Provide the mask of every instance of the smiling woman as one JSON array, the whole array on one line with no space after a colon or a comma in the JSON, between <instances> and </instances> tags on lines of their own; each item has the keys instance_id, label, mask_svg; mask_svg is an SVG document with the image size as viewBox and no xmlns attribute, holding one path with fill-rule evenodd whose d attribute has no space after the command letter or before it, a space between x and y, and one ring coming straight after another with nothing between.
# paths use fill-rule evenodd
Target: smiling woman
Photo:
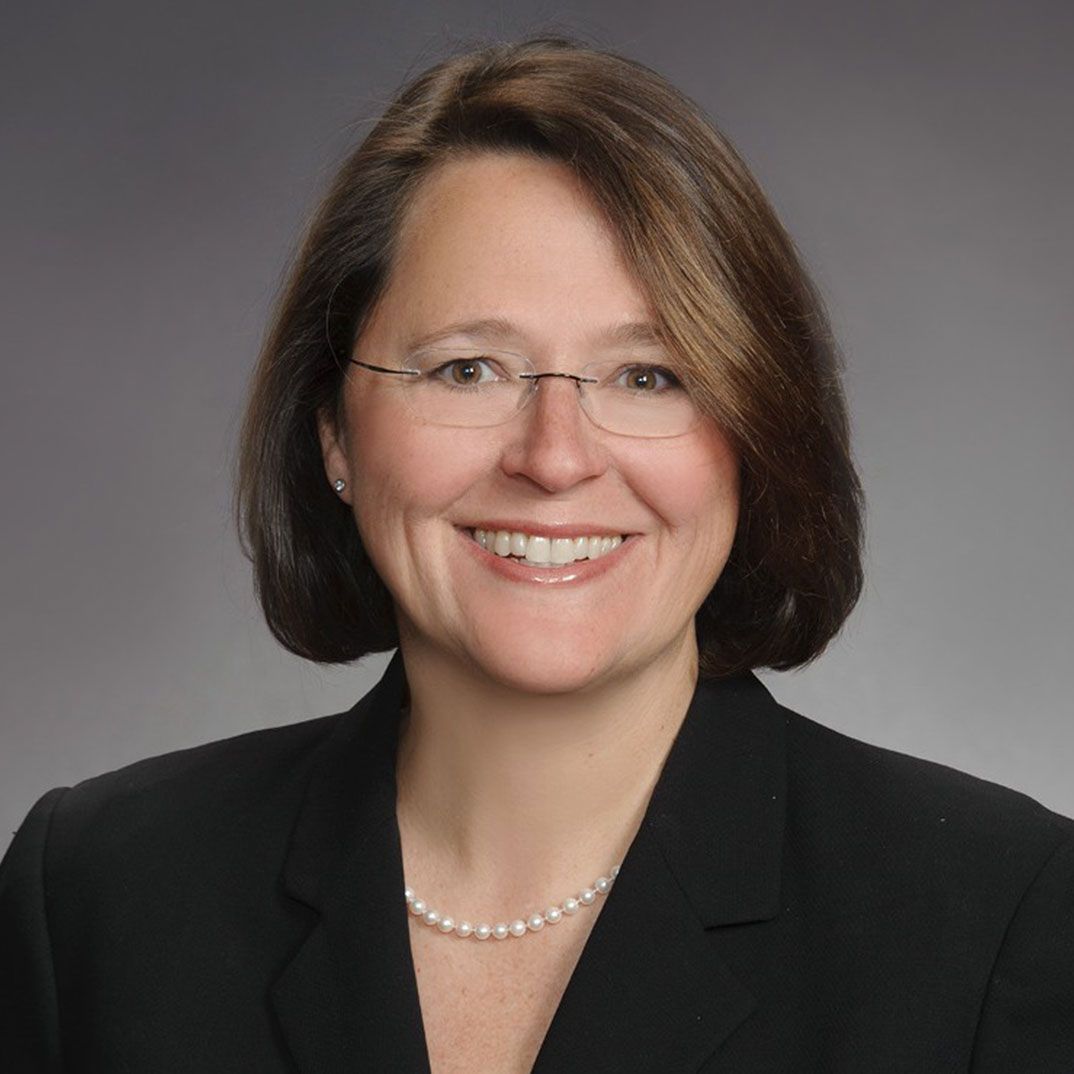
<instances>
[{"instance_id":1,"label":"smiling woman","mask_svg":"<svg viewBox=\"0 0 1074 1074\"><path fill-rule=\"evenodd\" d=\"M256 370L243 434L237 517L268 625L288 650L325 664L398 648L383 680L348 712L155 759L43 797L20 830L0 875L0 1057L4 1070L567 1072L1056 1072L1074 1069L1074 823L1011 791L840 735L776 704L753 670L796 668L821 654L861 592L861 503L836 355L822 307L778 218L730 145L675 88L639 63L552 37L457 55L411 81L340 170L297 257Z\"/></svg>"}]
</instances>

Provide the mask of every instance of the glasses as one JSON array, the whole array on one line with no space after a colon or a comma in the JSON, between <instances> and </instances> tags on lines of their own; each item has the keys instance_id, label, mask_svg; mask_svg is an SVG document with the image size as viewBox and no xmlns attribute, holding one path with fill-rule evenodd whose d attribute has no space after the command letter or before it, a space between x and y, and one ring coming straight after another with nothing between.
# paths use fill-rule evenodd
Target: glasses
<instances>
[{"instance_id":1,"label":"glasses","mask_svg":"<svg viewBox=\"0 0 1074 1074\"><path fill-rule=\"evenodd\" d=\"M492 427L511 421L535 395L539 381L547 376L574 380L583 410L594 424L611 433L631 437L665 438L683 435L696 425L701 416L689 392L675 374L664 366L647 362L616 359L586 364L579 374L551 372L537 373L529 359L516 353L484 348L430 347L414 354L397 368L388 368L349 358L350 363L370 371L399 377L399 389L414 417L424 423L460 428Z\"/></svg>"}]
</instances>

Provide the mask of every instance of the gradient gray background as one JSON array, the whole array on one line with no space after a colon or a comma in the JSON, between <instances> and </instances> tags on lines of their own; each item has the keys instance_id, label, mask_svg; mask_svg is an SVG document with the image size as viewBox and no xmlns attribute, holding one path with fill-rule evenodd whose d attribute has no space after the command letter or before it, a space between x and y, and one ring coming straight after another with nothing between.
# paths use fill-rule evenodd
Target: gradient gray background
<instances>
[{"instance_id":1,"label":"gradient gray background","mask_svg":"<svg viewBox=\"0 0 1074 1074\"><path fill-rule=\"evenodd\" d=\"M749 160L813 269L844 345L858 456L869 500L868 589L842 637L806 672L763 676L780 701L857 737L949 764L1025 791L1060 812L1074 814L1071 665L1074 660L1072 258L1074 23L1068 3L818 4L571 3L488 7L477 3L138 3L24 5L6 15L0 45L3 374L2 674L0 696L0 848L38 794L148 755L347 707L371 685L385 658L346 669L322 670L283 653L262 624L228 516L234 446L246 386L272 297L305 217L335 166L401 81L463 38L552 28L578 32L657 67L703 104Z\"/></svg>"}]
</instances>

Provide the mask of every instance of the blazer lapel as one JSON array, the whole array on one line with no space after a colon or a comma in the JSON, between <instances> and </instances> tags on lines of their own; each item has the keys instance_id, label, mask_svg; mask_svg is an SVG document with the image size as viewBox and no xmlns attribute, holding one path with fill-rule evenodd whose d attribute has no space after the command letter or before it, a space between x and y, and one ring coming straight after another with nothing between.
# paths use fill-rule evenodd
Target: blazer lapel
<instances>
[{"instance_id":1,"label":"blazer lapel","mask_svg":"<svg viewBox=\"0 0 1074 1074\"><path fill-rule=\"evenodd\" d=\"M360 1074L394 1070L426 1074L429 1068L409 939L400 843L397 824L394 768L396 724L406 682L398 651L377 686L344 718L325 745L322 761L312 777L296 827L284 872L284 890L316 915L306 940L272 988L272 1001L290 1052L302 1074Z\"/></svg>"},{"instance_id":2,"label":"blazer lapel","mask_svg":"<svg viewBox=\"0 0 1074 1074\"><path fill-rule=\"evenodd\" d=\"M786 784L784 722L778 705L754 675L700 684L670 751L641 825L586 944L534 1066L534 1074L565 1074L576 1070L665 1074L695 1072L753 1010L757 999L724 961L721 927L770 920L778 914Z\"/></svg>"},{"instance_id":3,"label":"blazer lapel","mask_svg":"<svg viewBox=\"0 0 1074 1074\"><path fill-rule=\"evenodd\" d=\"M533 1068L535 1074L571 1074L575 1071L695 1072L753 1010L756 999L724 960L721 927L771 920L778 912L785 787L784 723L779 707L753 675L700 683L666 760L643 821L583 950ZM393 1070L427 1074L429 1067L411 954L395 803L395 738L406 678L397 652L380 683L340 722L309 785L284 872L284 890L311 913L310 933L272 989L272 1001L289 1049L303 1074L357 1074Z\"/></svg>"}]
</instances>

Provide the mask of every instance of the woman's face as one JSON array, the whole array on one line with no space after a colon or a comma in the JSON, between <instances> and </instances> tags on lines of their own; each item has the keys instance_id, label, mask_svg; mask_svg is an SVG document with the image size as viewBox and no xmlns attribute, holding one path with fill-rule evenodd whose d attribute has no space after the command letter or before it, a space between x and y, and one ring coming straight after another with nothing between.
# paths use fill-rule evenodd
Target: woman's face
<instances>
[{"instance_id":1,"label":"woman's face","mask_svg":"<svg viewBox=\"0 0 1074 1074\"><path fill-rule=\"evenodd\" d=\"M346 478L345 492L367 552L394 598L404 650L458 661L512 687L542 694L573 690L623 677L682 646L694 648L693 615L723 569L734 537L739 503L738 459L710 418L677 438L649 439L615 435L593 425L580 406L574 380L543 378L528 406L504 425L480 428L451 428L417 422L402 402L399 378L353 367L345 386L346 433L338 435L325 423L321 431L328 479ZM594 203L565 166L525 156L487 153L450 161L429 176L407 213L389 286L355 348L355 358L382 366L396 366L413 340L452 326L496 319L501 327L454 331L440 345L496 347L527 355L538 371L578 372L589 361L623 353L621 346L608 352L607 335L621 324L652 322L650 307ZM631 535L607 556L552 569L503 560L474 542L473 528L562 537ZM627 355L658 361L653 345L631 344Z\"/></svg>"}]
</instances>

